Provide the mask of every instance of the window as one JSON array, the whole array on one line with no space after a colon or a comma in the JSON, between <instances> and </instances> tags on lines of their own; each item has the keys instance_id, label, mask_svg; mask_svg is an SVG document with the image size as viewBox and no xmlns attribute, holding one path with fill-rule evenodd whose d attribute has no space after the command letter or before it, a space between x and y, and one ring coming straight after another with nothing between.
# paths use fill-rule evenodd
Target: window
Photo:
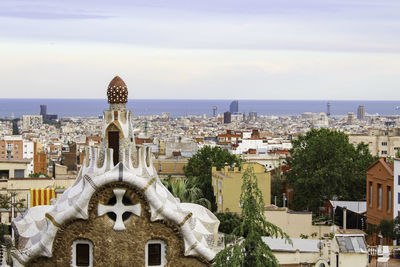
<instances>
[{"instance_id":1,"label":"window","mask_svg":"<svg viewBox=\"0 0 400 267\"><path fill-rule=\"evenodd\" d=\"M77 244L76 247L76 265L79 266L88 266L89 264L89 257L90 259L89 253L90 249L89 244Z\"/></svg>"},{"instance_id":2,"label":"window","mask_svg":"<svg viewBox=\"0 0 400 267\"><path fill-rule=\"evenodd\" d=\"M392 207L392 203L390 202L392 202L391 197L392 199L391 193L392 195L391 188L390 186L387 186L387 201L388 205L387 207L388 211L391 211Z\"/></svg>"},{"instance_id":3,"label":"window","mask_svg":"<svg viewBox=\"0 0 400 267\"><path fill-rule=\"evenodd\" d=\"M382 150L381 153L383 155L387 155L387 151L386 150Z\"/></svg>"},{"instance_id":4,"label":"window","mask_svg":"<svg viewBox=\"0 0 400 267\"><path fill-rule=\"evenodd\" d=\"M222 188L222 182L220 181L218 181L218 191L221 192Z\"/></svg>"},{"instance_id":5,"label":"window","mask_svg":"<svg viewBox=\"0 0 400 267\"><path fill-rule=\"evenodd\" d=\"M387 142L382 142L381 145L383 146L387 146Z\"/></svg>"},{"instance_id":6,"label":"window","mask_svg":"<svg viewBox=\"0 0 400 267\"><path fill-rule=\"evenodd\" d=\"M400 185L400 175L398 175L398 185Z\"/></svg>"},{"instance_id":7,"label":"window","mask_svg":"<svg viewBox=\"0 0 400 267\"><path fill-rule=\"evenodd\" d=\"M218 202L221 206L222 204L222 196L218 196Z\"/></svg>"},{"instance_id":8,"label":"window","mask_svg":"<svg viewBox=\"0 0 400 267\"><path fill-rule=\"evenodd\" d=\"M93 245L91 241L82 239L78 239L73 242L72 247L72 266L76 267L80 266L91 267L93 266Z\"/></svg>"},{"instance_id":9,"label":"window","mask_svg":"<svg viewBox=\"0 0 400 267\"><path fill-rule=\"evenodd\" d=\"M165 266L167 262L166 261L166 256L165 258L166 252L166 245L164 241L160 240L151 240L147 242L145 251L146 255L146 266Z\"/></svg>"},{"instance_id":10,"label":"window","mask_svg":"<svg viewBox=\"0 0 400 267\"><path fill-rule=\"evenodd\" d=\"M372 205L373 203L373 183L371 182L369 182L369 204Z\"/></svg>"},{"instance_id":11,"label":"window","mask_svg":"<svg viewBox=\"0 0 400 267\"><path fill-rule=\"evenodd\" d=\"M400 193L398 193L398 204L400 204Z\"/></svg>"},{"instance_id":12,"label":"window","mask_svg":"<svg viewBox=\"0 0 400 267\"><path fill-rule=\"evenodd\" d=\"M378 184L378 208L382 208L382 185L380 184Z\"/></svg>"},{"instance_id":13,"label":"window","mask_svg":"<svg viewBox=\"0 0 400 267\"><path fill-rule=\"evenodd\" d=\"M24 176L24 170L15 169L14 172L14 178L24 178L25 174Z\"/></svg>"}]
</instances>

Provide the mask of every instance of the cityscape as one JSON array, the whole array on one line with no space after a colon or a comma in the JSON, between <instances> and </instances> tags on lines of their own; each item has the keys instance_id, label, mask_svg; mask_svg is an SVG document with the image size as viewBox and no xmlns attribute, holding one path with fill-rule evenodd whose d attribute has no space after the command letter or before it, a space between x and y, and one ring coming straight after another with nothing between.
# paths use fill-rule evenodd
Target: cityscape
<instances>
[{"instance_id":1,"label":"cityscape","mask_svg":"<svg viewBox=\"0 0 400 267\"><path fill-rule=\"evenodd\" d=\"M182 0L48 1L0 1L0 266L18 267L95 266L246 267L357 267L400 266L400 15L400 4L393 0L381 1L334 0L330 1L220 0L187 1Z\"/></svg>"}]
</instances>

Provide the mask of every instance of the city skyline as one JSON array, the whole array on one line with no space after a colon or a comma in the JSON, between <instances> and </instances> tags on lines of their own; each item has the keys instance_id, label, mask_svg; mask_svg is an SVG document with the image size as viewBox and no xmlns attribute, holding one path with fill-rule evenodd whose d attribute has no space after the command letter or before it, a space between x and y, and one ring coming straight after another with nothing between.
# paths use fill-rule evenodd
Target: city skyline
<instances>
[{"instance_id":1,"label":"city skyline","mask_svg":"<svg viewBox=\"0 0 400 267\"><path fill-rule=\"evenodd\" d=\"M286 1L203 1L199 2L175 0L166 2L152 1L116 1L111 4L107 1L72 1L66 2L41 0L34 3L26 1L1 1L0 6L0 28L2 59L0 66L3 87L1 98L104 98L104 84L117 74L127 82L131 99L242 99L379 100L400 99L400 92L397 86L400 82L400 19L398 15L400 4L395 1L332 1L322 1L309 0L300 2Z\"/></svg>"}]
</instances>

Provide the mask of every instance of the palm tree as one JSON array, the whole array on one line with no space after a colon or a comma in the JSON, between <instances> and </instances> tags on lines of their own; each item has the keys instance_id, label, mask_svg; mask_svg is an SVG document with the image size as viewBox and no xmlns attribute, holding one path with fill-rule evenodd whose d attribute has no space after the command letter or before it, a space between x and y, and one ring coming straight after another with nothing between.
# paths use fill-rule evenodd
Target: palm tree
<instances>
[{"instance_id":1,"label":"palm tree","mask_svg":"<svg viewBox=\"0 0 400 267\"><path fill-rule=\"evenodd\" d=\"M172 177L169 177L163 181L165 185L175 197L180 199L181 202L185 202L198 204L203 206L209 209L211 208L211 204L209 200L203 197L203 193L199 187L195 183L193 178L189 178L184 180L177 180L173 181Z\"/></svg>"}]
</instances>

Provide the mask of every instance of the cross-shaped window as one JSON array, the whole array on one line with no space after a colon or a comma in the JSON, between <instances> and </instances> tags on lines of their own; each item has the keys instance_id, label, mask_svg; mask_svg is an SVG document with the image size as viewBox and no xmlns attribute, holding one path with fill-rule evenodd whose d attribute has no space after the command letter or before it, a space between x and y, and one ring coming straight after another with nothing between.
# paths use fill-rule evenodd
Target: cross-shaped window
<instances>
[{"instance_id":1,"label":"cross-shaped window","mask_svg":"<svg viewBox=\"0 0 400 267\"><path fill-rule=\"evenodd\" d=\"M115 189L113 190L115 197L111 198L107 205L98 204L98 216L102 216L107 213L111 219L115 221L113 229L117 231L121 231L126 229L125 225L123 221L129 218L131 214L135 214L137 216L141 216L141 207L140 203L133 205L128 205L132 203L128 198L124 197L126 190L124 189Z\"/></svg>"}]
</instances>

